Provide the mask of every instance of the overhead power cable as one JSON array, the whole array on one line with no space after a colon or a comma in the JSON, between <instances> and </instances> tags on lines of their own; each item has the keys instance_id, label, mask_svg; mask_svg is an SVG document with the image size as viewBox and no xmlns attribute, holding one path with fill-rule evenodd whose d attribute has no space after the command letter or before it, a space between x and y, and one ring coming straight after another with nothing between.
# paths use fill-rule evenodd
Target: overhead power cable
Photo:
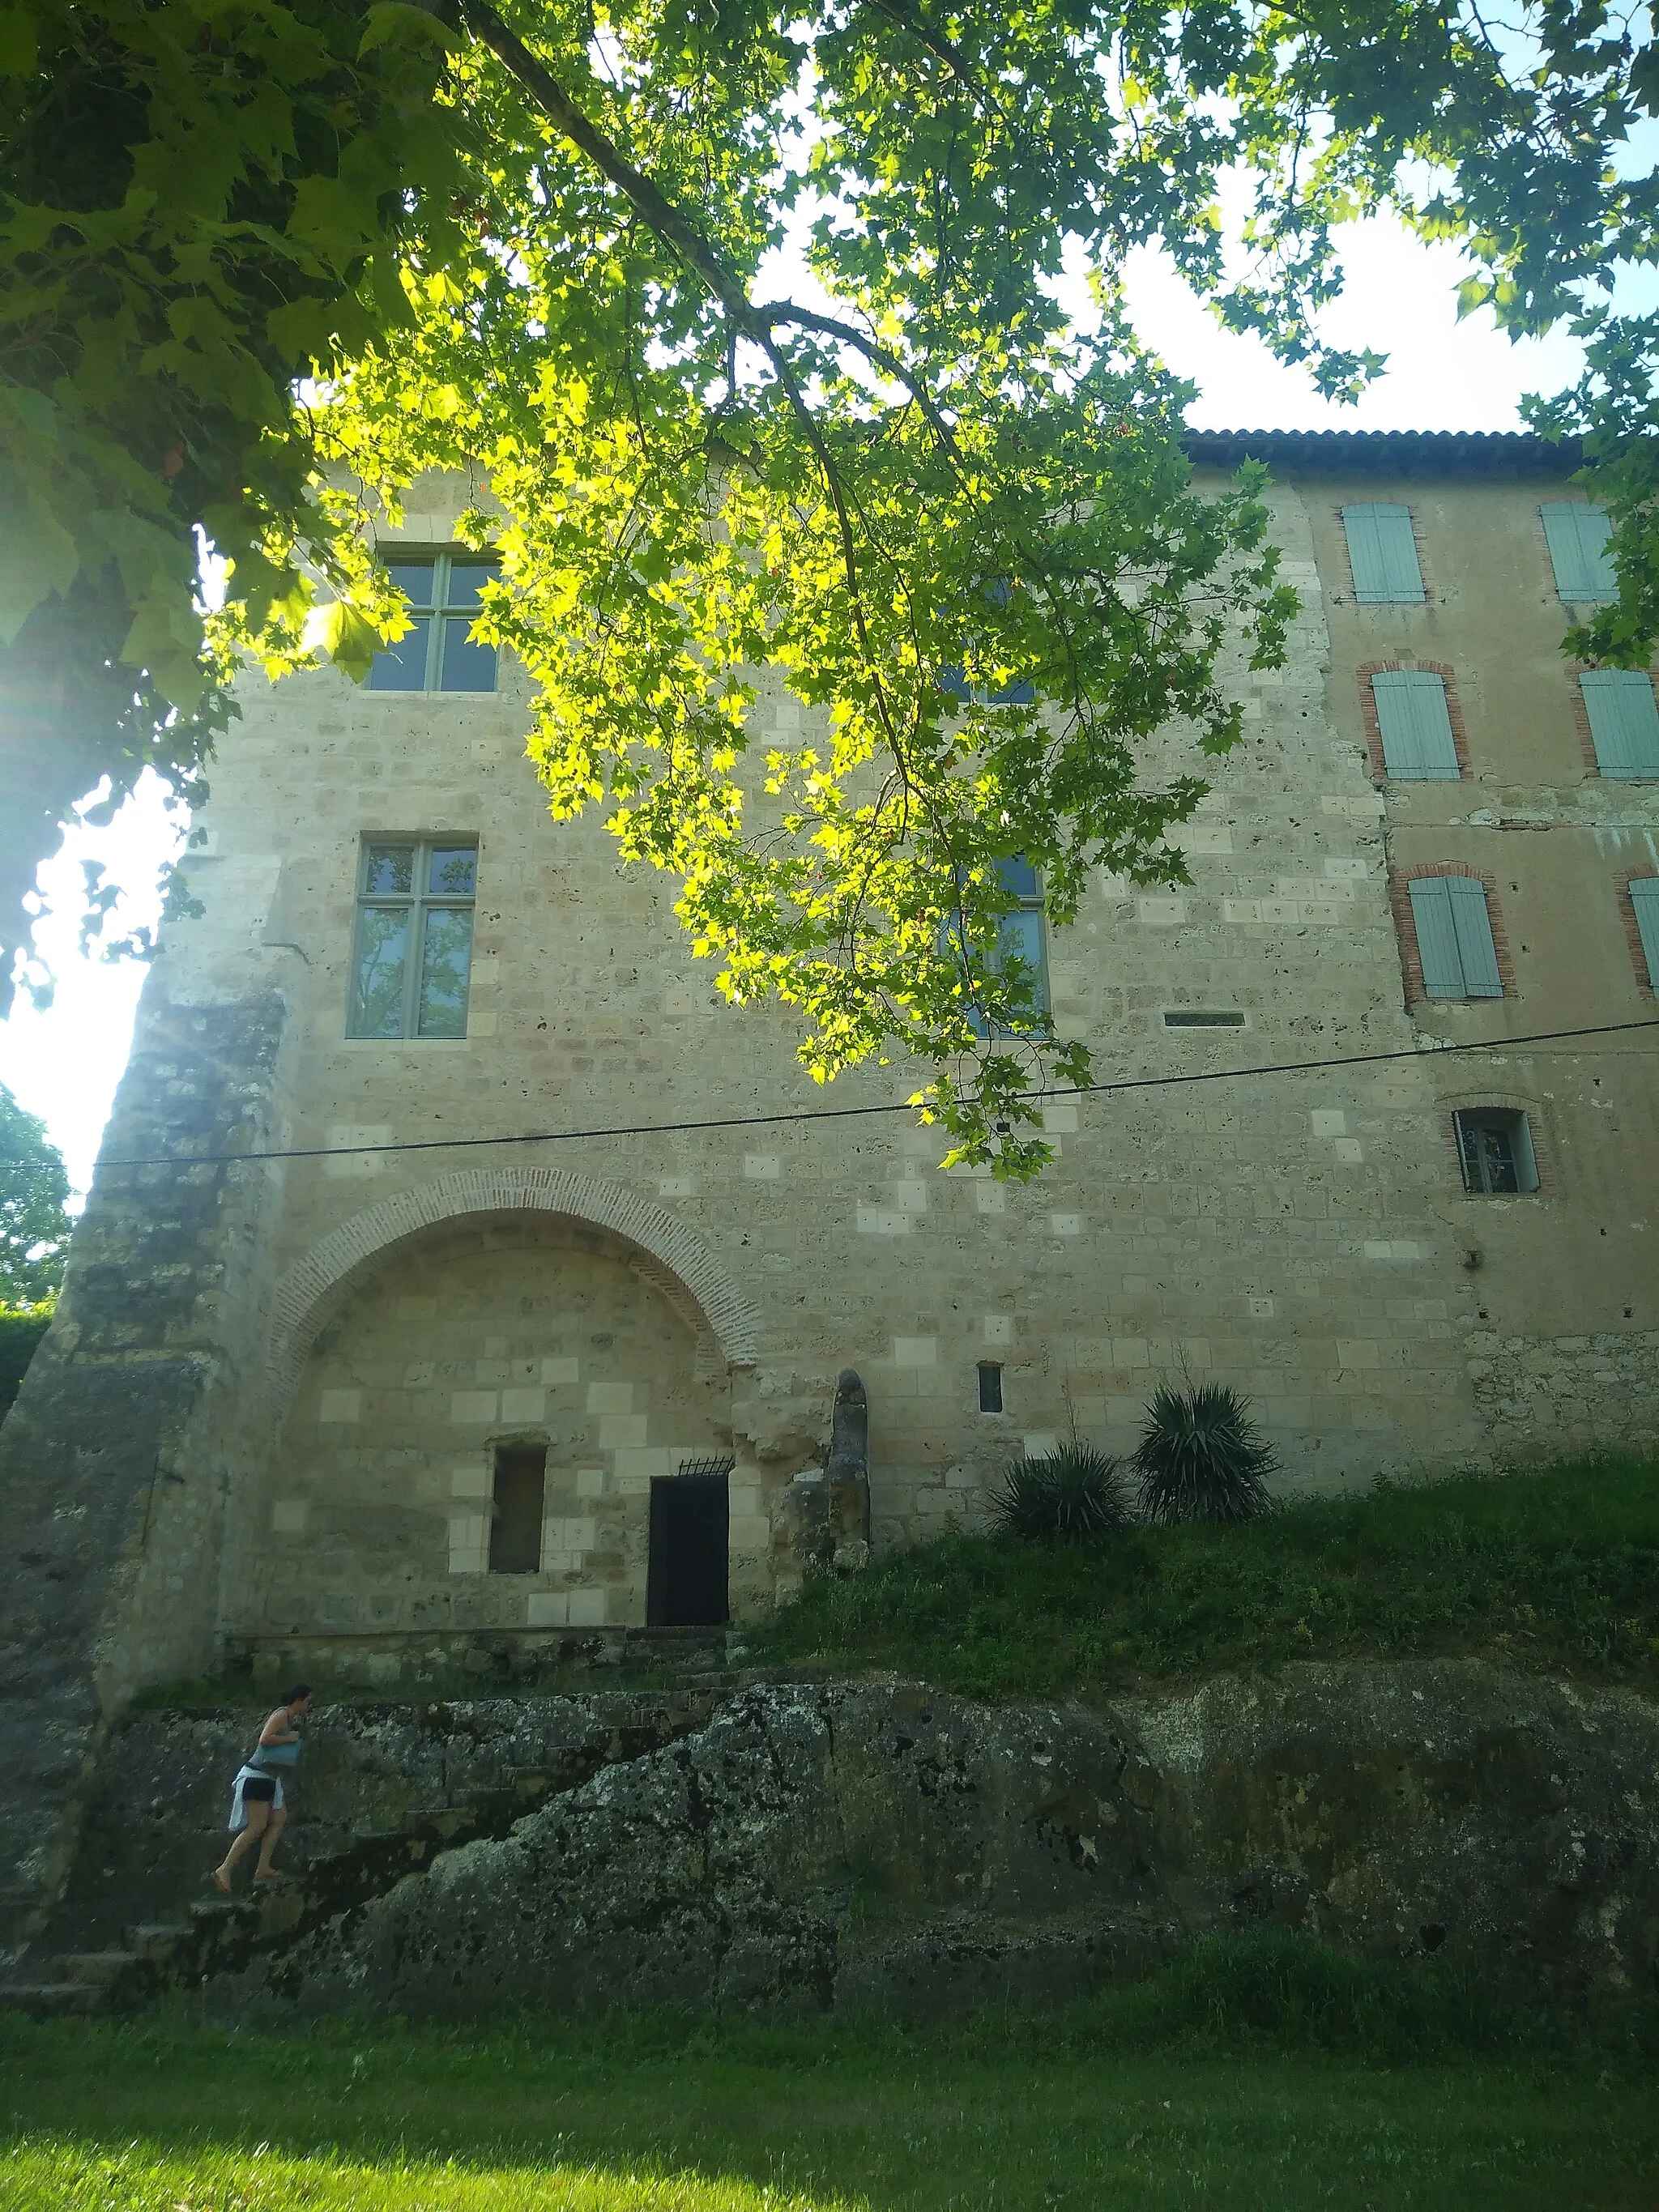
<instances>
[{"instance_id":1,"label":"overhead power cable","mask_svg":"<svg viewBox=\"0 0 1659 2212\"><path fill-rule=\"evenodd\" d=\"M329 1146L236 1152L156 1155L97 1159L93 1170L167 1167L186 1168L564 1143L818 1122L916 1111L907 1100L851 1106L567 1130L524 1132L507 1135L436 1138L353 1146ZM1282 1075L1330 1071L1482 1052L1510 1052L1524 1047L1566 1044L1587 1038L1659 1030L1659 1018L1453 1043L1438 1042L1369 1054L1112 1079L1080 1086L1033 1091L1021 1095L1024 1103L1064 1102L1089 1096L1108 1096ZM55 1168L57 1163L0 1153L0 1164Z\"/></svg>"}]
</instances>

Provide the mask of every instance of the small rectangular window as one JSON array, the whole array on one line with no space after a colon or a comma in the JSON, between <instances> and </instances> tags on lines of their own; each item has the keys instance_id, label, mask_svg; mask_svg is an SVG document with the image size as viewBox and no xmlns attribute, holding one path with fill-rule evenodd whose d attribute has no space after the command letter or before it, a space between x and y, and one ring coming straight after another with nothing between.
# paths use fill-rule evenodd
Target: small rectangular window
<instances>
[{"instance_id":1,"label":"small rectangular window","mask_svg":"<svg viewBox=\"0 0 1659 2212\"><path fill-rule=\"evenodd\" d=\"M1504 996L1484 884L1474 878L1457 875L1412 879L1408 886L1425 994L1429 999L1464 999Z\"/></svg>"},{"instance_id":2,"label":"small rectangular window","mask_svg":"<svg viewBox=\"0 0 1659 2212\"><path fill-rule=\"evenodd\" d=\"M546 1463L546 1446L503 1445L495 1449L489 1563L491 1573L534 1573L541 1565Z\"/></svg>"},{"instance_id":3,"label":"small rectangular window","mask_svg":"<svg viewBox=\"0 0 1659 2212\"><path fill-rule=\"evenodd\" d=\"M1240 1010L1171 1009L1164 1011L1162 1019L1166 1029L1238 1029L1245 1026L1245 1015Z\"/></svg>"},{"instance_id":4,"label":"small rectangular window","mask_svg":"<svg viewBox=\"0 0 1659 2212\"><path fill-rule=\"evenodd\" d=\"M1618 585L1611 556L1612 527L1609 519L1601 508L1585 502L1554 502L1541 505L1540 510L1559 595L1564 602L1582 603L1608 600L1617 596Z\"/></svg>"},{"instance_id":5,"label":"small rectangular window","mask_svg":"<svg viewBox=\"0 0 1659 2212\"><path fill-rule=\"evenodd\" d=\"M369 689L436 692L493 692L496 686L496 649L473 640L470 634L479 609L481 586L499 574L500 562L487 556L448 552L388 560L387 573L408 600L413 627L403 637L376 653L368 678Z\"/></svg>"},{"instance_id":6,"label":"small rectangular window","mask_svg":"<svg viewBox=\"0 0 1659 2212\"><path fill-rule=\"evenodd\" d=\"M1409 507L1403 506L1372 503L1343 507L1341 513L1357 601L1362 604L1422 603L1425 598Z\"/></svg>"},{"instance_id":7,"label":"small rectangular window","mask_svg":"<svg viewBox=\"0 0 1659 2212\"><path fill-rule=\"evenodd\" d=\"M1378 671L1370 679L1387 775L1397 780L1460 780L1462 772L1450 721L1444 681L1438 676L1421 670Z\"/></svg>"},{"instance_id":8,"label":"small rectangular window","mask_svg":"<svg viewBox=\"0 0 1659 2212\"><path fill-rule=\"evenodd\" d=\"M477 848L457 840L368 841L362 849L346 1035L358 1039L459 1038L465 1037L477 878Z\"/></svg>"},{"instance_id":9,"label":"small rectangular window","mask_svg":"<svg viewBox=\"0 0 1659 2212\"><path fill-rule=\"evenodd\" d=\"M983 1413L1000 1413L1004 1411L1002 1382L1003 1370L999 1363L980 1362L977 1368L979 1410Z\"/></svg>"},{"instance_id":10,"label":"small rectangular window","mask_svg":"<svg viewBox=\"0 0 1659 2212\"><path fill-rule=\"evenodd\" d=\"M1460 1110L1453 1115L1464 1189L1474 1194L1498 1195L1534 1192L1540 1185L1527 1115L1514 1109L1481 1109Z\"/></svg>"},{"instance_id":11,"label":"small rectangular window","mask_svg":"<svg viewBox=\"0 0 1659 2212\"><path fill-rule=\"evenodd\" d=\"M1659 711L1650 676L1640 671L1602 669L1586 672L1578 678L1601 775L1605 778L1624 780L1659 779Z\"/></svg>"},{"instance_id":12,"label":"small rectangular window","mask_svg":"<svg viewBox=\"0 0 1659 2212\"><path fill-rule=\"evenodd\" d=\"M1650 986L1659 993L1659 877L1632 879L1627 887Z\"/></svg>"}]
</instances>

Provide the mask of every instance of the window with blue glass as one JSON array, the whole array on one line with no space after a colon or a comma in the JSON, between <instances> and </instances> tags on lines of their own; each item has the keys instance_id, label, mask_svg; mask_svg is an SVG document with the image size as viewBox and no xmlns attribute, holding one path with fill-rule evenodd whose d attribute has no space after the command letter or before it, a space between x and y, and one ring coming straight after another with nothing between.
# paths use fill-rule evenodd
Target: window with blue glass
<instances>
[{"instance_id":1,"label":"window with blue glass","mask_svg":"<svg viewBox=\"0 0 1659 2212\"><path fill-rule=\"evenodd\" d=\"M407 599L413 627L398 640L376 653L368 679L369 689L428 692L492 692L495 689L497 658L495 647L475 641L470 634L479 612L481 586L499 574L498 561L461 552L392 558L386 563L392 580Z\"/></svg>"},{"instance_id":2,"label":"window with blue glass","mask_svg":"<svg viewBox=\"0 0 1659 2212\"><path fill-rule=\"evenodd\" d=\"M1018 905L999 919L996 948L987 962L988 981L1006 974L1017 966L1029 996L1029 1007L1037 1014L1046 1013L1049 1006L1042 886L1036 870L1021 857L1010 857L995 863L1000 886L1018 901ZM1011 1033L1000 1024L990 1023L976 1011L970 1018L979 1035Z\"/></svg>"},{"instance_id":3,"label":"window with blue glass","mask_svg":"<svg viewBox=\"0 0 1659 2212\"><path fill-rule=\"evenodd\" d=\"M359 1039L460 1039L465 1036L478 858L475 846L455 839L402 840L366 842L361 861L346 1035Z\"/></svg>"}]
</instances>

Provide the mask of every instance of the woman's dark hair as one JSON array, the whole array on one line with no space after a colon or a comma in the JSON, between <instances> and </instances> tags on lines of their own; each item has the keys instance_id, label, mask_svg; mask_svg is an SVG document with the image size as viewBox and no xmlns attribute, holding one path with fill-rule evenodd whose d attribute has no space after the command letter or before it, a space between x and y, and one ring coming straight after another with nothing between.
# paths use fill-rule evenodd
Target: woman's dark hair
<instances>
[{"instance_id":1,"label":"woman's dark hair","mask_svg":"<svg viewBox=\"0 0 1659 2212\"><path fill-rule=\"evenodd\" d=\"M278 1701L283 1705L290 1706L312 1694L311 1686L308 1683L300 1683L283 1692Z\"/></svg>"}]
</instances>

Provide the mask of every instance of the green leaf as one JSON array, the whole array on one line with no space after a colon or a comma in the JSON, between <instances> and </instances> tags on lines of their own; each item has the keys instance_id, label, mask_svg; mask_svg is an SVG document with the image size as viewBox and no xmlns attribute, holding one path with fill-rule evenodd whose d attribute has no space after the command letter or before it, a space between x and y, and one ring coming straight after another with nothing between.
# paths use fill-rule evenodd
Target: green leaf
<instances>
[{"instance_id":1,"label":"green leaf","mask_svg":"<svg viewBox=\"0 0 1659 2212\"><path fill-rule=\"evenodd\" d=\"M368 677L380 641L374 626L350 603L336 600L325 610L316 629L318 644L329 653L331 661L356 683L362 683Z\"/></svg>"},{"instance_id":2,"label":"green leaf","mask_svg":"<svg viewBox=\"0 0 1659 2212\"><path fill-rule=\"evenodd\" d=\"M27 79L36 69L38 49L37 21L33 14L15 8L0 9L0 78Z\"/></svg>"}]
</instances>

